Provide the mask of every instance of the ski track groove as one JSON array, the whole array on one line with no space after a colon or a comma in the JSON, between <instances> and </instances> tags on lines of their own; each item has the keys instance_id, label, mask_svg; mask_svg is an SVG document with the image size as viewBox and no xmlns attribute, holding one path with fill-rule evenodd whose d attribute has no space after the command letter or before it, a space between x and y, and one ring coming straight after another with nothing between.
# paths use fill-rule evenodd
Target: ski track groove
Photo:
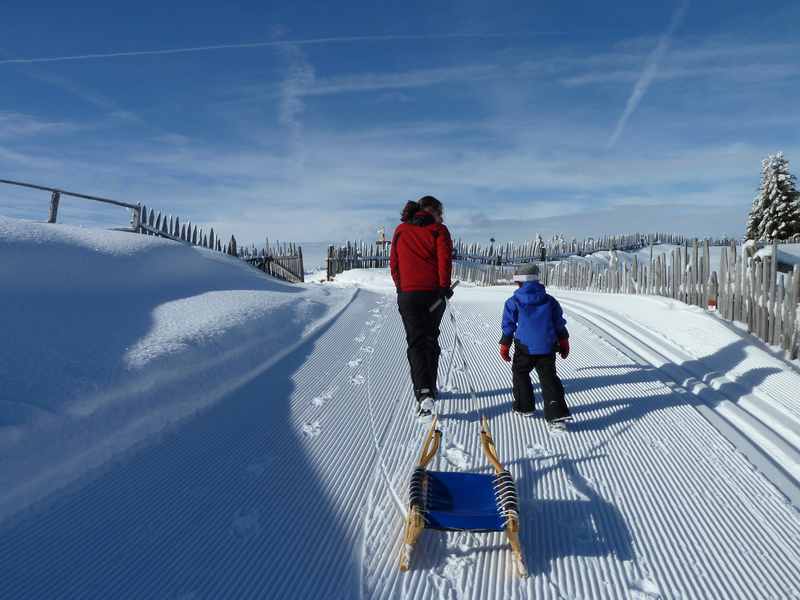
<instances>
[{"instance_id":1,"label":"ski track groove","mask_svg":"<svg viewBox=\"0 0 800 600\"><path fill-rule=\"evenodd\" d=\"M572 307L585 315L591 309L571 296L565 307L574 346L569 360L557 362L576 421L567 434L549 434L543 421L540 388L536 383L537 417L525 420L511 413L511 369L496 356L501 302L458 301L447 309L456 311L468 369L450 376L457 390L443 393L437 405L444 437L433 469L460 470L443 457L449 446L461 447L468 457L465 471L491 473L479 441L479 411L487 413L501 459L516 477L521 505L523 551L532 577L521 581L512 575L505 535L425 532L413 553L412 571L402 575L397 568L408 482L426 429L415 422L402 325L393 296L363 292L305 351L309 354L281 388L279 373L265 372L252 390L235 394L186 425L163 435L139 454L124 458L0 527L0 564L14 566L0 581L0 598L249 598L319 597L322 581L328 598L396 598L525 598L573 600L580 598L782 598L800 595L800 517L797 511L692 404L693 392L661 379L657 370L643 368L583 321L572 319ZM453 352L453 327L446 314L440 339L444 350ZM320 435L304 437L302 425L319 420ZM450 356L442 354L440 385ZM352 385L350 377L364 375L364 385ZM311 399L328 395L321 407ZM274 540L287 541L285 553ZM474 386L478 407L469 397ZM275 451L295 451L293 458Z\"/></svg>"},{"instance_id":2,"label":"ski track groove","mask_svg":"<svg viewBox=\"0 0 800 600\"><path fill-rule=\"evenodd\" d=\"M688 388L692 386L690 379L700 382L733 404L738 410L751 416L795 449L800 448L800 412L797 407L788 407L779 399L780 407L775 406L775 399L764 396L757 386L748 391L745 386L737 381L708 369L701 369L697 358L689 354L680 347L666 345L647 329L622 316L604 314L594 307L583 305L580 310L585 318L593 318L593 324L597 325L598 320L603 321L632 337L642 336L638 340L648 352L656 354L672 371L676 371L686 380L680 384ZM725 392L722 387L726 387L732 391ZM564 302L569 307L571 299ZM735 398L730 394L739 394Z\"/></svg>"}]
</instances>

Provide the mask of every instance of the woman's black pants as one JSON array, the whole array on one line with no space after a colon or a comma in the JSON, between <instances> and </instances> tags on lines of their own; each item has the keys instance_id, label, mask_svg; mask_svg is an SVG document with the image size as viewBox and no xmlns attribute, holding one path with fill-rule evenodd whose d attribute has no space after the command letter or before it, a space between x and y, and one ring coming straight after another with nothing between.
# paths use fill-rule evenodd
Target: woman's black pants
<instances>
[{"instance_id":1,"label":"woman's black pants","mask_svg":"<svg viewBox=\"0 0 800 600\"><path fill-rule=\"evenodd\" d=\"M545 419L549 421L570 416L570 412L565 401L565 395L563 386L556 372L555 353L540 355L532 355L527 352L527 347L516 340L512 365L513 383L514 410L525 413L532 412L535 405L533 388L530 376L531 371L535 369L541 386Z\"/></svg>"},{"instance_id":2,"label":"woman's black pants","mask_svg":"<svg viewBox=\"0 0 800 600\"><path fill-rule=\"evenodd\" d=\"M419 400L425 394L422 390L428 390L428 394L435 397L436 391L439 357L441 352L438 340L441 322L446 306L444 301L431 313L430 308L440 297L438 293L433 291L414 291L412 292L398 292L398 306L405 330L408 348L407 353L415 396Z\"/></svg>"}]
</instances>

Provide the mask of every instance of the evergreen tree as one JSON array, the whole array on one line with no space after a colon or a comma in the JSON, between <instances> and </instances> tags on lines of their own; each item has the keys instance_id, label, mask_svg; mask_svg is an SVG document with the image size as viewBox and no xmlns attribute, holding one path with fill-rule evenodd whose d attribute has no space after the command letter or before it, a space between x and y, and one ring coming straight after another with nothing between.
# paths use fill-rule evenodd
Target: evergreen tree
<instances>
[{"instance_id":1,"label":"evergreen tree","mask_svg":"<svg viewBox=\"0 0 800 600\"><path fill-rule=\"evenodd\" d=\"M762 162L762 177L758 195L755 197L747 223L746 238L751 239L769 239L784 240L796 234L800 234L800 195L795 187L796 177L789 172L788 163L782 153L767 156Z\"/></svg>"}]
</instances>

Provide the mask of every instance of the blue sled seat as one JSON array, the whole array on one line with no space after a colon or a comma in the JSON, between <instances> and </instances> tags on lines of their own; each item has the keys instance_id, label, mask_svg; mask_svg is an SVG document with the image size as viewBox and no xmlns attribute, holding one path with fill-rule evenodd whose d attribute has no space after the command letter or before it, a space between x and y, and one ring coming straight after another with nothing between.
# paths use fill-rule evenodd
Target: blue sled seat
<instances>
[{"instance_id":1,"label":"blue sled seat","mask_svg":"<svg viewBox=\"0 0 800 600\"><path fill-rule=\"evenodd\" d=\"M513 480L507 470L495 475L454 472L428 471L419 467L412 478L410 489L411 504L417 506L424 516L426 528L448 531L504 531L510 516L518 517L518 503Z\"/></svg>"},{"instance_id":2,"label":"blue sled seat","mask_svg":"<svg viewBox=\"0 0 800 600\"><path fill-rule=\"evenodd\" d=\"M494 490L495 476L484 474L428 471L428 484L425 515L427 528L448 531L504 531L506 521L499 511Z\"/></svg>"}]
</instances>

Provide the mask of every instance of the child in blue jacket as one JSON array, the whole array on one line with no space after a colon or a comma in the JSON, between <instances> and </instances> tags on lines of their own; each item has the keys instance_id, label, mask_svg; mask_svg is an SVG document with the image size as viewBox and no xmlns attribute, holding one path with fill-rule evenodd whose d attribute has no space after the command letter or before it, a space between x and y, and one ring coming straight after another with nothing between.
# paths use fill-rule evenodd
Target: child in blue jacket
<instances>
[{"instance_id":1,"label":"child in blue jacket","mask_svg":"<svg viewBox=\"0 0 800 600\"><path fill-rule=\"evenodd\" d=\"M539 281L539 268L532 263L518 268L513 278L519 287L505 303L502 322L502 337L500 341L500 354L503 361L511 362L510 349L513 340L514 350L512 367L513 379L514 412L524 415L534 415L534 396L530 373L535 368L541 385L545 419L552 424L560 423L572 418L564 398L564 388L556 372L555 359L556 350L564 360L570 352L569 335L561 307L557 300L545 292L545 288Z\"/></svg>"}]
</instances>

